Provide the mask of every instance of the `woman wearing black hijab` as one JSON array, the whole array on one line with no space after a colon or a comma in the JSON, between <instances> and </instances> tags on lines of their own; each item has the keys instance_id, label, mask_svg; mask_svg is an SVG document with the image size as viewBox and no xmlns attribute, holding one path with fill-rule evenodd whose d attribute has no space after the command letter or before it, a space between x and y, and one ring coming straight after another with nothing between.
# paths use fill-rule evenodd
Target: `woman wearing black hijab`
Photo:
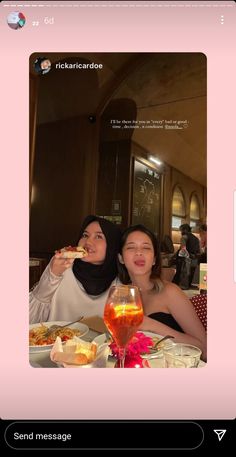
<instances>
[{"instance_id":1,"label":"woman wearing black hijab","mask_svg":"<svg viewBox=\"0 0 236 457\"><path fill-rule=\"evenodd\" d=\"M96 315L103 317L103 310L110 286L116 283L117 269L117 255L119 250L120 240L120 231L117 226L105 219L92 215L85 218L80 231L78 245L84 247L89 254L82 259L62 259L60 253L55 254L43 274L38 284L32 291L30 295L30 323L50 321L71 321L81 315L85 317Z\"/></svg>"}]
</instances>

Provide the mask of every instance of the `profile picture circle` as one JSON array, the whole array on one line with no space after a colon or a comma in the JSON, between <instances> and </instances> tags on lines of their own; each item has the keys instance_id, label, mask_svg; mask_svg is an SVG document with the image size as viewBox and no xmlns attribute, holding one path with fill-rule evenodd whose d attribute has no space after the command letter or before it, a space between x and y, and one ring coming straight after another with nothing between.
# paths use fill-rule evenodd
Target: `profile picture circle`
<instances>
[{"instance_id":1,"label":"profile picture circle","mask_svg":"<svg viewBox=\"0 0 236 457\"><path fill-rule=\"evenodd\" d=\"M9 13L9 15L7 17L7 22L10 28L14 29L15 30L23 28L24 24L25 26L26 19L23 13L18 11L16 11Z\"/></svg>"},{"instance_id":2,"label":"profile picture circle","mask_svg":"<svg viewBox=\"0 0 236 457\"><path fill-rule=\"evenodd\" d=\"M51 68L51 61L46 57L38 57L35 61L34 63L34 67L35 71L39 74L45 74L49 72Z\"/></svg>"}]
</instances>

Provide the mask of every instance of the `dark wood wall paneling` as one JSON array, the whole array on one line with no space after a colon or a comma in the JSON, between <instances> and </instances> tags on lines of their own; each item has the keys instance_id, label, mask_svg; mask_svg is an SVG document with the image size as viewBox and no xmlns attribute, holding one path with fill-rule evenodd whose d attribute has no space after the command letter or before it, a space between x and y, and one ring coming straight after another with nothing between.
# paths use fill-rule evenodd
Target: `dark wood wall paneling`
<instances>
[{"instance_id":1,"label":"dark wood wall paneling","mask_svg":"<svg viewBox=\"0 0 236 457\"><path fill-rule=\"evenodd\" d=\"M29 81L30 96L29 99L30 103L29 108L29 129L30 127L29 134L30 132L29 141L30 146L29 155L29 203L31 206L31 196L33 180L34 163L35 153L35 146L36 124L37 107L38 97L38 76L30 74Z\"/></svg>"},{"instance_id":2,"label":"dark wood wall paneling","mask_svg":"<svg viewBox=\"0 0 236 457\"><path fill-rule=\"evenodd\" d=\"M122 222L120 226L122 229L126 228L129 223L130 215L130 209L129 205L130 197L130 187L129 183L130 179L131 144L131 140L122 140L115 142L102 142L100 145L100 153L98 177L96 213L102 216L112 216L112 200L121 200L121 210Z\"/></svg>"},{"instance_id":3,"label":"dark wood wall paneling","mask_svg":"<svg viewBox=\"0 0 236 457\"><path fill-rule=\"evenodd\" d=\"M34 198L31 208L30 243L30 249L31 255L53 253L54 250L69 244L74 244L78 238L78 232L83 218L94 210L96 193L97 159L97 133L98 127L96 123L90 123L86 116L39 126L37 130L33 185L34 189Z\"/></svg>"}]
</instances>

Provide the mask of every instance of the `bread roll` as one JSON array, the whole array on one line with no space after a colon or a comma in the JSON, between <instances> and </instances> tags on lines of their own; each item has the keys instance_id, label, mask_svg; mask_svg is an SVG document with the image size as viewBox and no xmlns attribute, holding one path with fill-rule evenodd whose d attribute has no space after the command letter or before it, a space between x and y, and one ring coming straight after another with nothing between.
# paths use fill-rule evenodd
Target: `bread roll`
<instances>
[{"instance_id":1,"label":"bread roll","mask_svg":"<svg viewBox=\"0 0 236 457\"><path fill-rule=\"evenodd\" d=\"M54 356L54 361L62 363L78 365L85 365L89 363L86 355L82 353L72 353L56 352Z\"/></svg>"}]
</instances>

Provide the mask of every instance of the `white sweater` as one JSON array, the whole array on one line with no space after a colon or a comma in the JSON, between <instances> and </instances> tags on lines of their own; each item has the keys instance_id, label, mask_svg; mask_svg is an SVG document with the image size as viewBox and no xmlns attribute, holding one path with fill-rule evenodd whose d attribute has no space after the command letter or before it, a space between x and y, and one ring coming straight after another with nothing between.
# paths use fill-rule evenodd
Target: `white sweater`
<instances>
[{"instance_id":1,"label":"white sweater","mask_svg":"<svg viewBox=\"0 0 236 457\"><path fill-rule=\"evenodd\" d=\"M35 323L49 321L72 321L81 315L88 317L96 315L103 317L104 306L108 293L108 289L98 296L92 296L87 294L82 285L76 278L73 273L71 268L65 270L62 276L57 276L52 273L49 264L46 268L41 277L39 282L30 293L30 301L29 316L30 324ZM110 284L112 285L117 283L117 278Z\"/></svg>"}]
</instances>

